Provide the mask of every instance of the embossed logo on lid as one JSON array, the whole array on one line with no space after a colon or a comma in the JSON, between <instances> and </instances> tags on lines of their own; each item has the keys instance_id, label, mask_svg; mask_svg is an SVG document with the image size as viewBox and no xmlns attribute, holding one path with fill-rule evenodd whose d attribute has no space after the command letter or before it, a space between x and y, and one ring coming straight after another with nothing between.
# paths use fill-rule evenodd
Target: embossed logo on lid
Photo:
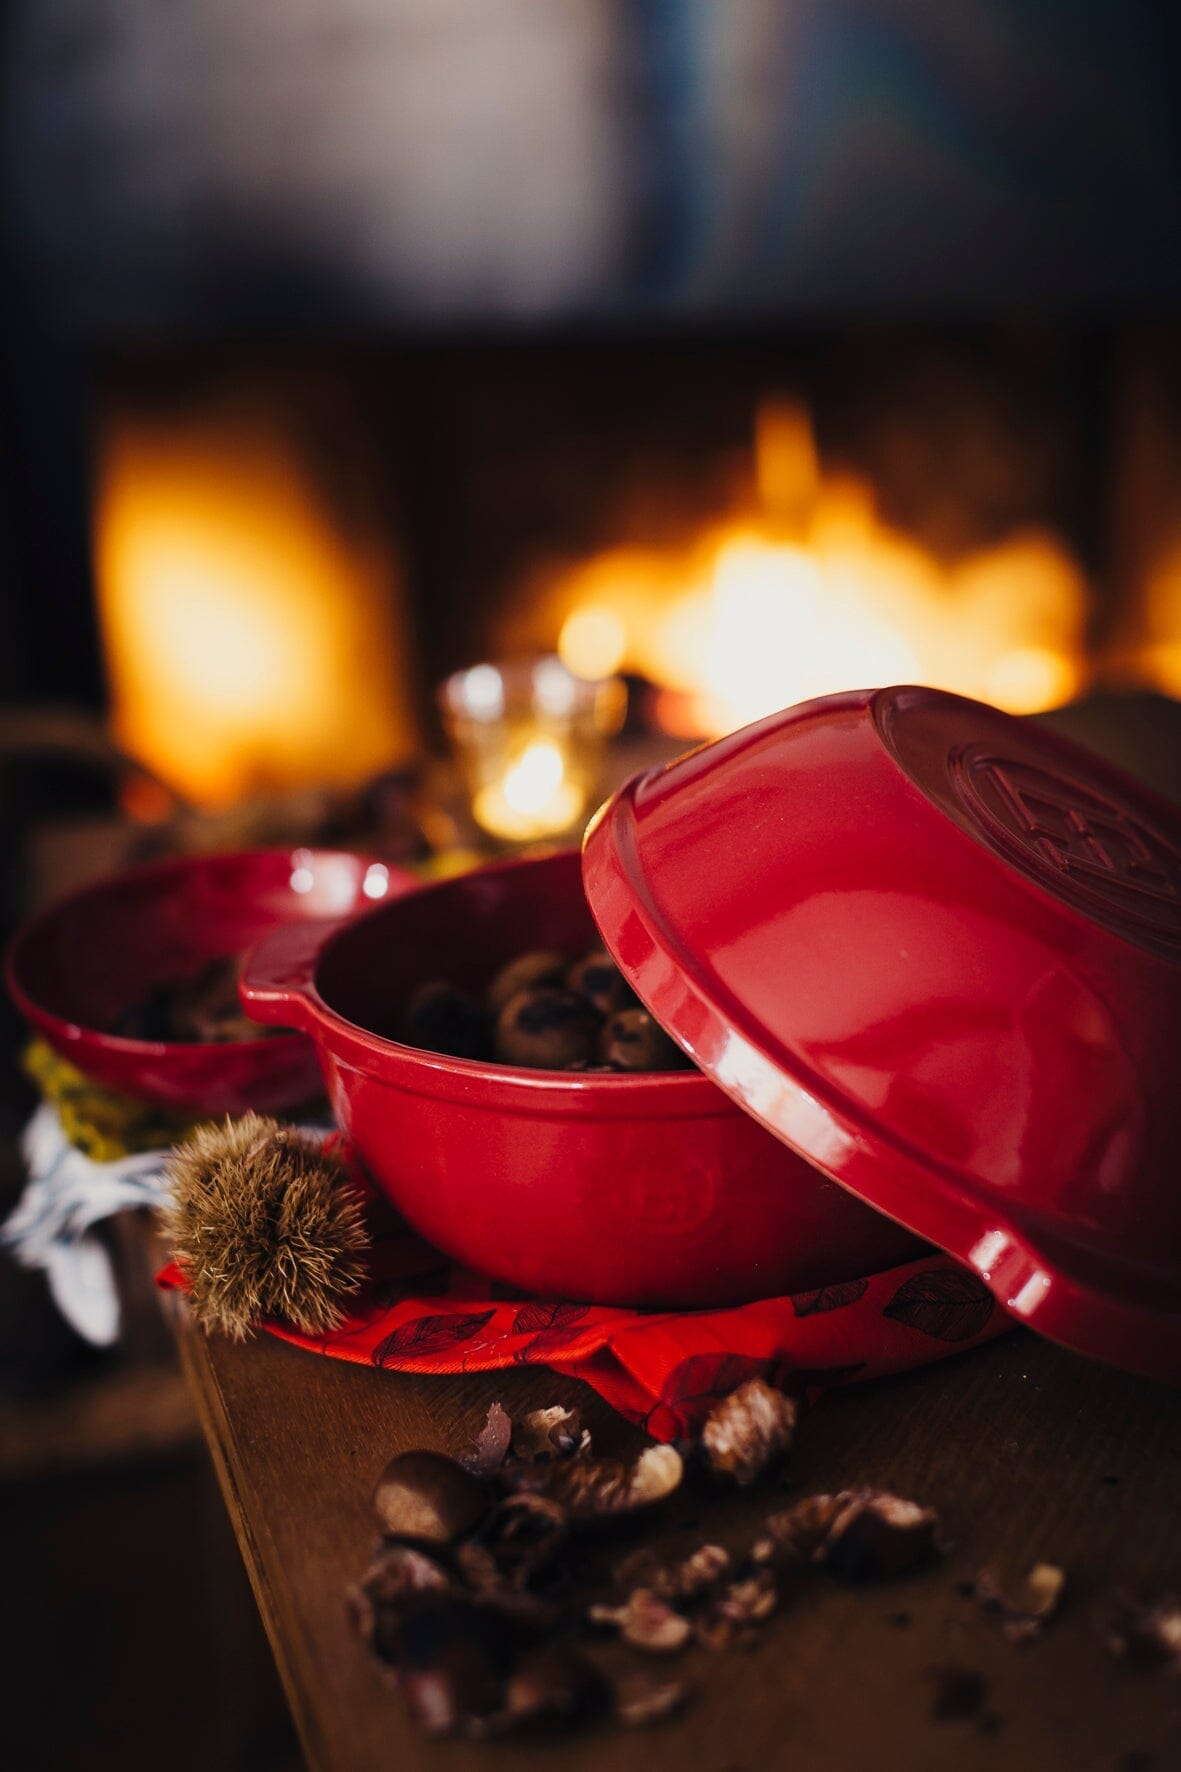
<instances>
[{"instance_id":1,"label":"embossed logo on lid","mask_svg":"<svg viewBox=\"0 0 1181 1772\"><path fill-rule=\"evenodd\" d=\"M1181 940L1181 854L1124 805L1047 768L997 754L987 746L976 745L950 759L952 779L968 811L983 825L986 834L1013 860L1031 872L1060 897L1124 932L1147 930L1171 940Z\"/></svg>"},{"instance_id":2,"label":"embossed logo on lid","mask_svg":"<svg viewBox=\"0 0 1181 1772\"><path fill-rule=\"evenodd\" d=\"M989 850L1064 903L1127 941L1173 959L1181 958L1181 826L1173 812L1111 766L1035 724L946 693L908 686L877 692L874 716L883 739L914 784Z\"/></svg>"}]
</instances>

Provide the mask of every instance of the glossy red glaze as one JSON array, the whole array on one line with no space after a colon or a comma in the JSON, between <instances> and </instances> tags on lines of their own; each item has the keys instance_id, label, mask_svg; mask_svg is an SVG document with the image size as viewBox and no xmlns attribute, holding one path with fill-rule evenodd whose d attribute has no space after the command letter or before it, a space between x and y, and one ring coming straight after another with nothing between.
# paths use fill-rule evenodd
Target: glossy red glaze
<instances>
[{"instance_id":1,"label":"glossy red glaze","mask_svg":"<svg viewBox=\"0 0 1181 1772\"><path fill-rule=\"evenodd\" d=\"M1036 726L957 697L916 688L839 696L787 711L627 785L590 828L583 857L587 893L610 949L651 1009L712 1078L750 1114L860 1198L974 1266L1007 1309L1053 1339L1135 1370L1181 1381L1181 1095L1176 1075L1181 1039L1181 821L1175 811L1099 760Z\"/></svg>"},{"instance_id":2,"label":"glossy red glaze","mask_svg":"<svg viewBox=\"0 0 1181 1772\"><path fill-rule=\"evenodd\" d=\"M478 992L506 959L535 948L555 948L575 956L598 941L582 890L578 854L571 852L501 864L419 890L324 940L314 931L287 930L263 943L246 962L242 999L257 1019L298 1025L315 1038L335 1114L378 1184L424 1236L465 1264L543 1296L647 1306L692 1307L743 1301L872 1271L915 1252L915 1240L858 1203L757 1125L706 1078L690 1072L640 1076L582 1075L531 1071L425 1053L384 1037L414 986L438 976Z\"/></svg>"},{"instance_id":3,"label":"glossy red glaze","mask_svg":"<svg viewBox=\"0 0 1181 1772\"><path fill-rule=\"evenodd\" d=\"M388 894L418 885L416 878L352 854L302 849L175 859L126 872L74 893L24 924L7 956L8 987L23 1015L53 1048L91 1079L113 1090L181 1112L218 1114L293 1108L319 1093L320 1079L314 1050L305 1036L294 1032L264 1040L215 1043L165 1043L123 1038L103 1031L119 1013L148 997L155 986L193 974L211 959L239 953L282 924L346 916Z\"/></svg>"}]
</instances>

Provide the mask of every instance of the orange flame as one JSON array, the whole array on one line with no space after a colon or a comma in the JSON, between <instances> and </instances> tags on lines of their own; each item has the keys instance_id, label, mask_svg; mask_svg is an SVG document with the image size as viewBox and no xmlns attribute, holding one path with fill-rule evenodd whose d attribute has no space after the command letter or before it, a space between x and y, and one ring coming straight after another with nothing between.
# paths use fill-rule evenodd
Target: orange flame
<instances>
[{"instance_id":1,"label":"orange flame","mask_svg":"<svg viewBox=\"0 0 1181 1772\"><path fill-rule=\"evenodd\" d=\"M822 472L806 413L798 406L772 401L760 412L754 457L760 508L692 539L679 553L610 549L575 568L555 585L551 607L561 623L559 649L569 668L590 677L618 667L638 671L665 689L666 724L687 735L715 736L786 705L842 689L909 680L949 688L1024 714L1057 705L1076 694L1084 682L1086 587L1079 568L1062 544L1045 531L1024 531L949 567L879 520L870 487L856 477Z\"/></svg>"},{"instance_id":2,"label":"orange flame","mask_svg":"<svg viewBox=\"0 0 1181 1772\"><path fill-rule=\"evenodd\" d=\"M176 419L121 414L103 440L96 513L96 569L115 732L123 746L194 803L213 807L250 794L316 784L353 784L407 751L414 737L399 656L396 589L390 557L369 538L348 538L274 413L246 402Z\"/></svg>"},{"instance_id":3,"label":"orange flame","mask_svg":"<svg viewBox=\"0 0 1181 1772\"><path fill-rule=\"evenodd\" d=\"M1133 663L1137 674L1153 687L1172 697L1181 697L1181 535L1166 545L1149 573L1146 589L1146 616L1144 637L1134 656Z\"/></svg>"}]
</instances>

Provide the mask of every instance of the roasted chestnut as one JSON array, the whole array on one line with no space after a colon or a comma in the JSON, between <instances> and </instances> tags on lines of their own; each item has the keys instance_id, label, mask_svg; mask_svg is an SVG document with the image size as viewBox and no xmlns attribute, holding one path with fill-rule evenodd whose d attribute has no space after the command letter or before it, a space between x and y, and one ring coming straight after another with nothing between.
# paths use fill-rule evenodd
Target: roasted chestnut
<instances>
[{"instance_id":1,"label":"roasted chestnut","mask_svg":"<svg viewBox=\"0 0 1181 1772\"><path fill-rule=\"evenodd\" d=\"M605 949L599 948L589 952L567 969L565 983L568 989L587 1000L598 1013L605 1016L637 1004L635 994Z\"/></svg>"},{"instance_id":2,"label":"roasted chestnut","mask_svg":"<svg viewBox=\"0 0 1181 1772\"><path fill-rule=\"evenodd\" d=\"M467 1058L482 1058L490 1055L489 1016L470 996L444 981L431 981L419 987L406 1006L398 1031L398 1037L406 1044L426 1050Z\"/></svg>"},{"instance_id":3,"label":"roasted chestnut","mask_svg":"<svg viewBox=\"0 0 1181 1772\"><path fill-rule=\"evenodd\" d=\"M500 968L486 992L486 1004L493 1017L497 1017L513 997L525 990L540 986L562 985L568 962L562 955L549 951L536 951L519 956Z\"/></svg>"},{"instance_id":4,"label":"roasted chestnut","mask_svg":"<svg viewBox=\"0 0 1181 1772\"><path fill-rule=\"evenodd\" d=\"M394 1458L384 1469L374 1490L373 1507L383 1531L387 1536L448 1544L472 1531L488 1509L488 1496L481 1482L456 1461L440 1453L424 1450L404 1453Z\"/></svg>"},{"instance_id":5,"label":"roasted chestnut","mask_svg":"<svg viewBox=\"0 0 1181 1772\"><path fill-rule=\"evenodd\" d=\"M593 1062L596 1056L599 1034L598 1018L586 1002L569 991L554 987L540 987L520 992L510 1000L498 1018L494 1051L501 1062L528 1067L560 1070L580 1061Z\"/></svg>"},{"instance_id":6,"label":"roasted chestnut","mask_svg":"<svg viewBox=\"0 0 1181 1772\"><path fill-rule=\"evenodd\" d=\"M239 962L235 956L211 960L190 978L159 984L147 998L123 1010L112 1022L110 1032L124 1038L165 1042L225 1042L263 1039L279 1030L263 1027L247 1018L240 1006L237 993Z\"/></svg>"},{"instance_id":7,"label":"roasted chestnut","mask_svg":"<svg viewBox=\"0 0 1181 1772\"><path fill-rule=\"evenodd\" d=\"M684 1069L689 1061L635 998L634 992L605 949L599 947L574 960L550 950L530 951L503 964L493 977L481 1003L443 979L423 984L412 996L398 1021L396 1038L425 1050L528 1068L586 1073L643 1072Z\"/></svg>"},{"instance_id":8,"label":"roasted chestnut","mask_svg":"<svg viewBox=\"0 0 1181 1772\"><path fill-rule=\"evenodd\" d=\"M603 1028L600 1050L602 1060L622 1070L637 1072L665 1071L685 1068L689 1062L682 1051L647 1011L639 1007L623 1010L610 1017Z\"/></svg>"}]
</instances>

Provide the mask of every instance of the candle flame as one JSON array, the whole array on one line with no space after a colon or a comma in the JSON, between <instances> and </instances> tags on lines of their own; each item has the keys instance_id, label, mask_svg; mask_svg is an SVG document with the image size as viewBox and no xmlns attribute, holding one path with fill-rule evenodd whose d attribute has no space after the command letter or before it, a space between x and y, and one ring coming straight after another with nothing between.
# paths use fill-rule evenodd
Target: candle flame
<instances>
[{"instance_id":1,"label":"candle flame","mask_svg":"<svg viewBox=\"0 0 1181 1772\"><path fill-rule=\"evenodd\" d=\"M559 747L549 740L536 740L528 744L506 770L501 780L479 790L472 806L477 821L493 834L519 842L567 830L579 817L584 809L584 793L567 777L565 761Z\"/></svg>"}]
</instances>

